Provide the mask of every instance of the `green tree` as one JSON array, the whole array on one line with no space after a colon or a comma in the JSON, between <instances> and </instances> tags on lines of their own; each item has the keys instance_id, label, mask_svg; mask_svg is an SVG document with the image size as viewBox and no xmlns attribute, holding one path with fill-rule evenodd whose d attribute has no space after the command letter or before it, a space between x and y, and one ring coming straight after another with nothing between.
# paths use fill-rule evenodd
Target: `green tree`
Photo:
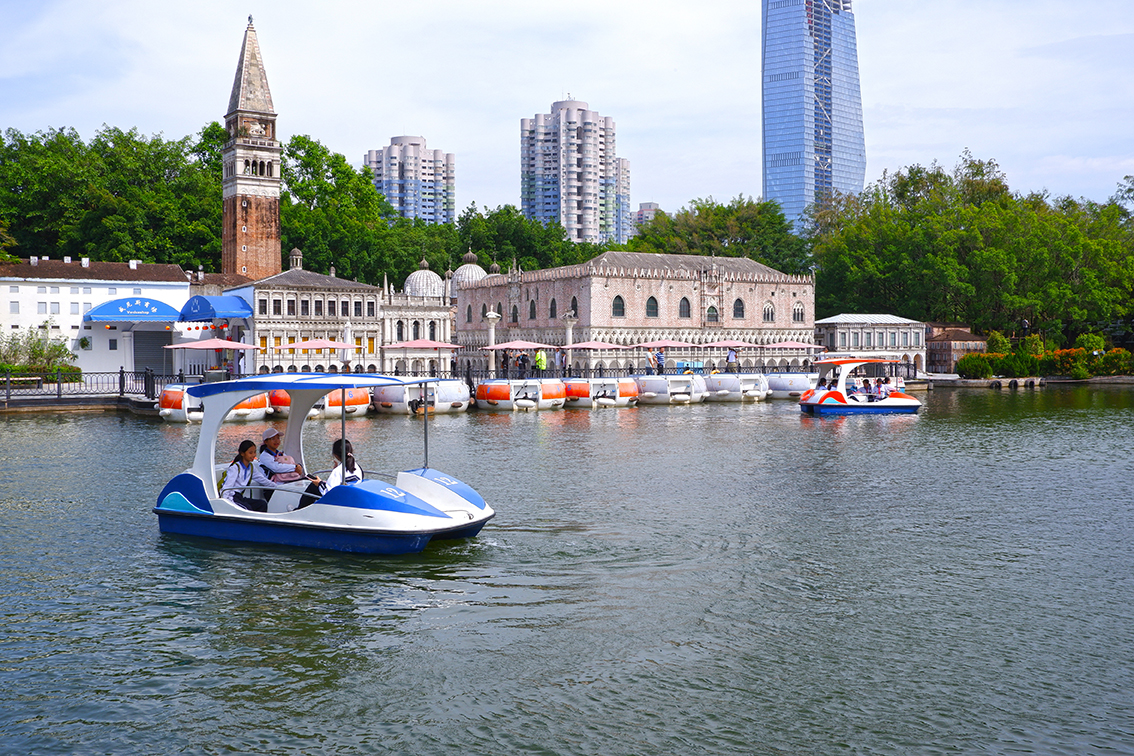
<instances>
[{"instance_id":1,"label":"green tree","mask_svg":"<svg viewBox=\"0 0 1134 756\"><path fill-rule=\"evenodd\" d=\"M1011 351L1010 342L1000 331L994 330L988 333L986 349L988 353L997 354L1006 354Z\"/></svg>"},{"instance_id":2,"label":"green tree","mask_svg":"<svg viewBox=\"0 0 1134 756\"><path fill-rule=\"evenodd\" d=\"M773 201L759 201L740 195L727 204L716 203L712 198L691 200L689 206L672 215L660 212L631 239L628 247L631 251L660 253L708 255L750 258L786 273L807 274L810 262L805 241L793 233L778 204Z\"/></svg>"}]
</instances>

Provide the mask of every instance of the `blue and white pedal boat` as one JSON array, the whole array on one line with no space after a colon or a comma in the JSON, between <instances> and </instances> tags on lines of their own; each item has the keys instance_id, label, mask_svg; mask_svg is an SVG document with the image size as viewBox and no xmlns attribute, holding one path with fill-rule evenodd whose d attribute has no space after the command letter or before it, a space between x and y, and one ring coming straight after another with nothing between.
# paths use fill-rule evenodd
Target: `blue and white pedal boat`
<instances>
[{"instance_id":1,"label":"blue and white pedal boat","mask_svg":"<svg viewBox=\"0 0 1134 756\"><path fill-rule=\"evenodd\" d=\"M857 390L857 381L850 376L852 372L863 365L896 362L895 360L860 358L839 358L818 361L813 364L819 369L819 382L827 384L826 377L837 375L837 380L833 380L822 388L815 387L801 394L799 405L802 413L815 415L834 414L838 415L857 414L916 414L922 405L917 398L896 390L881 396L871 394Z\"/></svg>"},{"instance_id":2,"label":"blue and white pedal boat","mask_svg":"<svg viewBox=\"0 0 1134 756\"><path fill-rule=\"evenodd\" d=\"M187 388L191 396L200 399L204 409L198 445L192 467L174 478L164 487L153 510L162 532L228 540L372 554L404 554L421 552L431 540L474 537L495 513L479 493L465 483L428 466L428 421L425 425L425 459L422 468L401 471L393 484L368 477L359 483L336 486L308 507L296 509L309 482L304 480L274 488L266 513L250 511L219 496L218 477L228 463L217 464L216 438L222 421L232 407L251 396L284 388L291 397L291 409L280 449L308 469L302 446L302 427L310 409L329 392L354 388L373 388L392 384L427 383L435 380L361 374L326 374L294 373L261 375L233 381L203 384Z\"/></svg>"}]
</instances>

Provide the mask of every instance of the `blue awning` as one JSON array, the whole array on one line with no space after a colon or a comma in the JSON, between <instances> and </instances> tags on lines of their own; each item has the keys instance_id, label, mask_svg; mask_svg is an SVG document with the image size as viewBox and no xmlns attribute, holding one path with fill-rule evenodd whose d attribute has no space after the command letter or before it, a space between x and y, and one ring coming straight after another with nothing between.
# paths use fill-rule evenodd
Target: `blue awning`
<instances>
[{"instance_id":1,"label":"blue awning","mask_svg":"<svg viewBox=\"0 0 1134 756\"><path fill-rule=\"evenodd\" d=\"M214 319L252 319L253 313L251 306L241 297L232 295L220 296L211 296L200 295L191 297L180 312L180 321L210 321Z\"/></svg>"},{"instance_id":2,"label":"blue awning","mask_svg":"<svg viewBox=\"0 0 1134 756\"><path fill-rule=\"evenodd\" d=\"M181 314L171 306L156 299L141 297L124 298L103 303L89 310L83 317L83 322L177 322Z\"/></svg>"}]
</instances>

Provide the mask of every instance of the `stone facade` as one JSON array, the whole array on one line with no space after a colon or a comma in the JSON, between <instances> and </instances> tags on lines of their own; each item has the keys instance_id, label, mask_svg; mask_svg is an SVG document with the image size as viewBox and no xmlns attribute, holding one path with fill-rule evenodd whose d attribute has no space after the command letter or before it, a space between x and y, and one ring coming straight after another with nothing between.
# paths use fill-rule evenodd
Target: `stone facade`
<instances>
[{"instance_id":1,"label":"stone facade","mask_svg":"<svg viewBox=\"0 0 1134 756\"><path fill-rule=\"evenodd\" d=\"M279 213L281 146L277 139L276 118L255 30L249 16L225 122L230 139L222 149L223 172L222 273L237 274L256 280L281 273L281 233Z\"/></svg>"},{"instance_id":2,"label":"stone facade","mask_svg":"<svg viewBox=\"0 0 1134 756\"><path fill-rule=\"evenodd\" d=\"M962 328L951 328L932 335L927 341L927 371L933 373L955 373L957 361L967 354L976 352L981 353L987 351L987 339Z\"/></svg>"},{"instance_id":3,"label":"stone facade","mask_svg":"<svg viewBox=\"0 0 1134 756\"><path fill-rule=\"evenodd\" d=\"M918 370L924 370L926 364L925 323L886 314L842 314L815 321L815 343L824 347L832 353L893 360L903 363L910 363Z\"/></svg>"},{"instance_id":4,"label":"stone facade","mask_svg":"<svg viewBox=\"0 0 1134 756\"><path fill-rule=\"evenodd\" d=\"M762 346L785 341L810 341L814 330L814 278L787 275L749 259L621 252L606 252L583 264L530 272L516 270L464 283L457 288L457 343L463 347L459 359L477 368L488 368L489 359L481 348L489 343L489 310L501 315L494 334L495 344L520 339L558 345L595 340L626 346L663 339L699 344L732 339ZM742 349L741 364L746 367L798 363L798 354ZM644 351L630 350L615 355L603 354L604 367L620 368L643 364ZM702 349L673 352L673 359L715 360L720 355ZM574 351L572 359L575 368L593 367L597 356Z\"/></svg>"}]
</instances>

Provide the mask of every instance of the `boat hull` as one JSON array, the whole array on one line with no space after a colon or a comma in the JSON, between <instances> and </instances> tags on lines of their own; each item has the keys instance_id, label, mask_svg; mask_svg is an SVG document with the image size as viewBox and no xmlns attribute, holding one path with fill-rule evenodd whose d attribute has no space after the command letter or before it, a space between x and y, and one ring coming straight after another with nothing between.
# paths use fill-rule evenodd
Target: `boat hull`
<instances>
[{"instance_id":1,"label":"boat hull","mask_svg":"<svg viewBox=\"0 0 1134 756\"><path fill-rule=\"evenodd\" d=\"M762 374L756 373L747 374L731 373L717 373L704 376L708 392L706 402L755 402L763 400L770 392L766 379Z\"/></svg>"},{"instance_id":2,"label":"boat hull","mask_svg":"<svg viewBox=\"0 0 1134 756\"><path fill-rule=\"evenodd\" d=\"M798 399L802 394L816 386L818 378L818 373L768 373L766 377L770 391L771 398L782 399Z\"/></svg>"},{"instance_id":3,"label":"boat hull","mask_svg":"<svg viewBox=\"0 0 1134 756\"><path fill-rule=\"evenodd\" d=\"M633 377L639 390L638 405L692 404L704 402L708 391L704 378L700 375L688 373L668 375L642 375Z\"/></svg>"},{"instance_id":4,"label":"boat hull","mask_svg":"<svg viewBox=\"0 0 1134 756\"><path fill-rule=\"evenodd\" d=\"M187 392L188 384L169 384L163 390L156 405L160 417L166 421L182 423L200 422L203 416L203 408L198 400L194 400ZM225 415L224 422L260 422L273 412L267 392L241 402Z\"/></svg>"},{"instance_id":5,"label":"boat hull","mask_svg":"<svg viewBox=\"0 0 1134 756\"><path fill-rule=\"evenodd\" d=\"M563 382L558 378L495 379L477 385L476 404L478 409L509 412L516 411L544 411L564 408L566 401L566 388Z\"/></svg>"},{"instance_id":6,"label":"boat hull","mask_svg":"<svg viewBox=\"0 0 1134 756\"><path fill-rule=\"evenodd\" d=\"M638 400L638 387L632 378L570 378L565 380L566 402L564 406L570 408L627 407L636 405Z\"/></svg>"},{"instance_id":7,"label":"boat hull","mask_svg":"<svg viewBox=\"0 0 1134 756\"><path fill-rule=\"evenodd\" d=\"M373 409L380 414L420 414L424 410L421 404L422 386L388 386L373 389ZM430 414L460 413L467 410L471 401L471 397L467 384L463 381L456 379L443 379L432 385L428 392L433 402L428 410Z\"/></svg>"},{"instance_id":8,"label":"boat hull","mask_svg":"<svg viewBox=\"0 0 1134 756\"><path fill-rule=\"evenodd\" d=\"M914 397L896 392L883 399L872 401L860 395L851 394L849 398L836 390L814 390L805 393L799 403L801 412L814 415L881 414L917 414L922 403Z\"/></svg>"}]
</instances>

